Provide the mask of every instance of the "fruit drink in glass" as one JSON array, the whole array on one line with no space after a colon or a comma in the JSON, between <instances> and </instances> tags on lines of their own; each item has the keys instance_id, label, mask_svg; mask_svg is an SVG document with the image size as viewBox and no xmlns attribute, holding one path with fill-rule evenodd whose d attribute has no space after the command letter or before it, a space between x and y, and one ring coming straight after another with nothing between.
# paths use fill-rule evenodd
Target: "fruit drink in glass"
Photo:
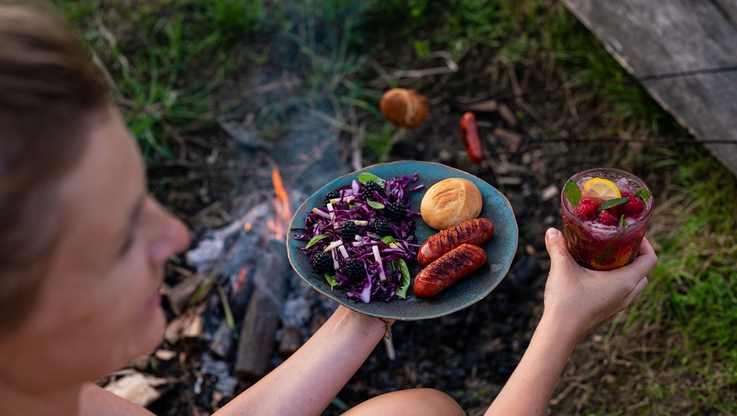
<instances>
[{"instance_id":1,"label":"fruit drink in glass","mask_svg":"<svg viewBox=\"0 0 737 416\"><path fill-rule=\"evenodd\" d=\"M654 203L651 193L643 181L630 173L615 168L596 168L580 172L568 179L561 194L561 205L564 233L568 249L574 258L581 266L595 270L612 270L628 264L637 257L640 244L648 225Z\"/></svg>"}]
</instances>

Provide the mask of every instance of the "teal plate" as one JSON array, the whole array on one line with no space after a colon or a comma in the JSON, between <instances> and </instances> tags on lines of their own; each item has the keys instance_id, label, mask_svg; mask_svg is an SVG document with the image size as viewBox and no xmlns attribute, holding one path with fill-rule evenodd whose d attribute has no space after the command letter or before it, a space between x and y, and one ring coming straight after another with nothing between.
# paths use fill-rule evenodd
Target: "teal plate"
<instances>
[{"instance_id":1,"label":"teal plate","mask_svg":"<svg viewBox=\"0 0 737 416\"><path fill-rule=\"evenodd\" d=\"M290 263L299 276L320 293L353 310L370 316L401 320L418 320L436 318L461 310L483 299L498 285L507 273L516 252L518 240L518 228L511 205L504 195L484 181L468 173L437 163L410 161L403 161L370 166L336 179L319 190L299 207L290 224L290 229L303 228L309 211L314 207L322 206L323 197L329 190L348 185L362 172L369 172L386 180L404 175L410 176L418 172L418 184L424 184L425 188L410 194L411 209L418 212L423 197L428 188L439 181L453 177L464 178L474 183L479 189L483 198L483 205L480 216L490 219L495 227L495 234L493 238L481 246L487 253L487 264L465 277L436 296L429 298L417 298L410 287L408 300L395 299L388 302L377 301L367 304L348 299L346 295L347 290L339 287L331 290L323 275L314 271L306 254L298 249L305 246L307 242L295 240L291 230L287 237L287 250ZM418 215L415 219L417 240L421 243L438 232L425 224ZM417 262L407 262L413 280L421 269Z\"/></svg>"}]
</instances>

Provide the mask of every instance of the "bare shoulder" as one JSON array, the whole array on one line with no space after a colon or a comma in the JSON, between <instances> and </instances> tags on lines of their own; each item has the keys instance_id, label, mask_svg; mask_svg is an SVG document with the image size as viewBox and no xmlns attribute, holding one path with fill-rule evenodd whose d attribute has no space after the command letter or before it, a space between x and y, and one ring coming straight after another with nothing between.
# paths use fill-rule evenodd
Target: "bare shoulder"
<instances>
[{"instance_id":1,"label":"bare shoulder","mask_svg":"<svg viewBox=\"0 0 737 416\"><path fill-rule=\"evenodd\" d=\"M91 383L87 383L83 388L80 396L80 416L153 416L154 414L146 409L107 391Z\"/></svg>"}]
</instances>

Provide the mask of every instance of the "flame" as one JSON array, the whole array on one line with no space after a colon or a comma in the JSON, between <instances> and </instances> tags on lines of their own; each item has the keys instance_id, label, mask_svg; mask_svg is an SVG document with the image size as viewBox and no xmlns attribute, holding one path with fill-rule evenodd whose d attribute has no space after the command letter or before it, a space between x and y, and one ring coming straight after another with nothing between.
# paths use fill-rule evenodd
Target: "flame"
<instances>
[{"instance_id":1,"label":"flame","mask_svg":"<svg viewBox=\"0 0 737 416\"><path fill-rule=\"evenodd\" d=\"M244 229L247 233L248 232L251 230L252 226L253 225L249 222L248 222L244 225Z\"/></svg>"},{"instance_id":2,"label":"flame","mask_svg":"<svg viewBox=\"0 0 737 416\"><path fill-rule=\"evenodd\" d=\"M238 276L236 282L235 289L234 293L238 293L242 288L246 280L248 269L244 265L239 271Z\"/></svg>"},{"instance_id":3,"label":"flame","mask_svg":"<svg viewBox=\"0 0 737 416\"><path fill-rule=\"evenodd\" d=\"M273 201L276 217L268 220L267 223L268 228L274 232L275 238L280 239L284 236L285 231L291 219L291 212L288 195L285 189L278 169L274 168L272 171L272 182L276 195Z\"/></svg>"}]
</instances>

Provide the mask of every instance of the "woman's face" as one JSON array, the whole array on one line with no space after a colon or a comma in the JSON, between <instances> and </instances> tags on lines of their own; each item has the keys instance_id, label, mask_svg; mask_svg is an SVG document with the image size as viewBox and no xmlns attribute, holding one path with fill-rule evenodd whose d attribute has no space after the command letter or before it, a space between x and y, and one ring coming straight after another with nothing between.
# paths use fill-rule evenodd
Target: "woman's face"
<instances>
[{"instance_id":1,"label":"woman's face","mask_svg":"<svg viewBox=\"0 0 737 416\"><path fill-rule=\"evenodd\" d=\"M62 220L59 243L52 257L35 306L30 316L17 331L0 341L0 381L11 382L24 389L50 389L98 378L125 365L135 358L155 348L162 338L165 322L158 292L163 278L163 265L171 255L186 248L189 243L188 233L184 225L172 216L148 194L143 163L138 148L122 122L117 110L109 110L107 117L93 124L85 153L77 166L62 180L58 206L53 208Z\"/></svg>"}]
</instances>

